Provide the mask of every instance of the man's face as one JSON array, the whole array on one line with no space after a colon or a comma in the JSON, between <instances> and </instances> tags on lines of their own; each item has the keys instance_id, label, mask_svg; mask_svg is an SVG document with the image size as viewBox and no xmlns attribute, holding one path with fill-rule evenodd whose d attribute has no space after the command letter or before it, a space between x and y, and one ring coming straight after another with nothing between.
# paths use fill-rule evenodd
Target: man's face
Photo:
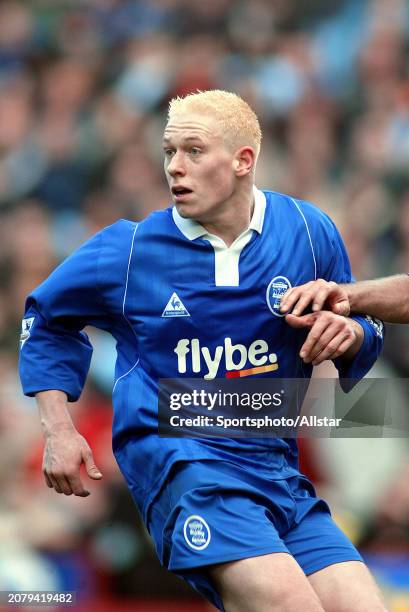
<instances>
[{"instance_id":1,"label":"man's face","mask_svg":"<svg viewBox=\"0 0 409 612\"><path fill-rule=\"evenodd\" d=\"M222 208L228 206L228 200L233 195L236 184L236 178L234 170L234 152L223 139L221 128L216 119L209 116L192 113L182 113L170 119L165 129L163 143L165 159L164 166L166 176L176 208L182 217L194 219L203 223L212 221Z\"/></svg>"}]
</instances>

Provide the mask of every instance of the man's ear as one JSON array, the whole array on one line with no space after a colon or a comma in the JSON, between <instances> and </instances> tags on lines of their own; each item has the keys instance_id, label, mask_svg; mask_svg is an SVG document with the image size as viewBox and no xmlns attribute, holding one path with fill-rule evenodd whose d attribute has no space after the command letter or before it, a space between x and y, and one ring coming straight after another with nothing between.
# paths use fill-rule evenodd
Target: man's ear
<instances>
[{"instance_id":1,"label":"man's ear","mask_svg":"<svg viewBox=\"0 0 409 612\"><path fill-rule=\"evenodd\" d=\"M254 167L255 159L255 153L252 147L244 146L237 150L235 156L233 164L234 169L237 176L245 176L251 172Z\"/></svg>"}]
</instances>

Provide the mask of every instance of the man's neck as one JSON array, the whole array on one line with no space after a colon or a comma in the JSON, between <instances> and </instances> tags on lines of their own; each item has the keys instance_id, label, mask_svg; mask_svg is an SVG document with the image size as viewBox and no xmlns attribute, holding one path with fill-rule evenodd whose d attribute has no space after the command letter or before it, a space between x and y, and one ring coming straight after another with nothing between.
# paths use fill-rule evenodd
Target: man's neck
<instances>
[{"instance_id":1,"label":"man's neck","mask_svg":"<svg viewBox=\"0 0 409 612\"><path fill-rule=\"evenodd\" d=\"M237 237L245 231L249 227L254 210L254 198L253 191L241 195L234 204L230 202L228 207L221 211L218 217L208 222L207 220L199 221L208 233L215 235L223 240L227 247L230 247Z\"/></svg>"}]
</instances>

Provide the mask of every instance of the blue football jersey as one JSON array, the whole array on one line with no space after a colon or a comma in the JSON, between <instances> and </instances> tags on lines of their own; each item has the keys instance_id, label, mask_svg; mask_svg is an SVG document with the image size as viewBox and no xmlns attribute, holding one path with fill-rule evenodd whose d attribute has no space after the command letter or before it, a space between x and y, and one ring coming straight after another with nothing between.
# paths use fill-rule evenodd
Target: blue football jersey
<instances>
[{"instance_id":1,"label":"blue football jersey","mask_svg":"<svg viewBox=\"0 0 409 612\"><path fill-rule=\"evenodd\" d=\"M28 395L51 389L63 390L72 402L79 397L88 372L92 348L83 328L90 325L110 332L118 343L113 396L113 449L120 468L145 519L151 503L163 484L172 465L179 460L233 458L255 468L261 462L282 478L299 472L296 441L272 438L245 439L163 438L158 437L157 396L159 378L183 377L212 379L233 376L235 372L274 363L274 369L261 375L285 378L309 378L313 365L303 363L298 354L308 332L291 328L279 311L280 296L289 288L319 278L341 282L351 282L350 264L340 235L329 217L311 204L277 193L255 189L255 209L250 227L228 248L196 222L180 218L175 207L155 212L140 223L121 220L98 233L63 262L27 299L21 342L20 371L24 392ZM364 327L365 339L353 361L334 360L343 377L362 378L372 366L382 346L382 327L363 317L353 317Z\"/></svg>"}]
</instances>

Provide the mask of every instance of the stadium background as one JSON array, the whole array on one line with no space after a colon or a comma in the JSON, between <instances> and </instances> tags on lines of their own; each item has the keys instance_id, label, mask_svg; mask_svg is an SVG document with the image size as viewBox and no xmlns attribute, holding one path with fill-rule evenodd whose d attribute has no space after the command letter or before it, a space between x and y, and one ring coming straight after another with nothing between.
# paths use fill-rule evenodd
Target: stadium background
<instances>
[{"instance_id":1,"label":"stadium background","mask_svg":"<svg viewBox=\"0 0 409 612\"><path fill-rule=\"evenodd\" d=\"M34 402L22 396L16 372L17 342L25 295L48 275L53 267L89 236L121 216L138 220L170 200L162 174L161 136L168 98L198 89L221 88L238 92L255 107L265 131L256 184L313 201L333 217L347 244L355 277L362 279L409 270L409 5L403 0L254 0L250 1L216 0L33 0L29 3L5 0L0 8L0 590L76 590L79 609L157 612L208 610L182 582L161 570L112 457L110 440L112 368L112 342L107 336L90 331L96 349L87 389L71 412L79 430L88 439L105 479L91 485L92 495L85 500L58 495L44 486L41 471L42 441ZM303 443L303 463L319 489L330 500L337 520L362 550L396 612L409 611L409 446L406 438L391 440L325 440ZM409 326L389 326L384 354L376 373L386 377L407 377L409 370ZM396 391L396 400L407 410L408 398ZM322 366L318 375L331 375L330 366Z\"/></svg>"}]
</instances>

